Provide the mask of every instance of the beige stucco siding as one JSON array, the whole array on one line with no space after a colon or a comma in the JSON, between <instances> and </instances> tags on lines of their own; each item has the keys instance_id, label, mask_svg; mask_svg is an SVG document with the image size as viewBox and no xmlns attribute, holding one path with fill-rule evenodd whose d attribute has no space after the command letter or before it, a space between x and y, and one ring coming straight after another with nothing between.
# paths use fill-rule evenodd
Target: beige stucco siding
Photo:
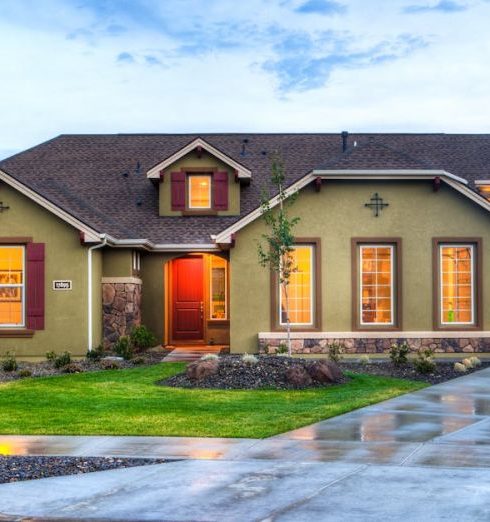
<instances>
[{"instance_id":1,"label":"beige stucco siding","mask_svg":"<svg viewBox=\"0 0 490 522\"><path fill-rule=\"evenodd\" d=\"M74 355L85 354L87 347L87 312L88 308L87 297L87 249L81 246L78 231L24 196L4 184L0 184L0 200L11 208L0 214L0 237L32 237L34 242L45 243L45 329L34 333L33 338L0 338L0 355L9 350L14 351L17 356L43 356L46 351L53 350L57 352L68 350ZM94 305L94 342L100 341L101 332L100 293L101 255L94 252L94 278L93 283ZM52 291L52 280L71 280L74 286L71 291Z\"/></svg>"},{"instance_id":2,"label":"beige stucco siding","mask_svg":"<svg viewBox=\"0 0 490 522\"><path fill-rule=\"evenodd\" d=\"M367 182L345 181L330 181L324 183L319 194L309 186L301 192L291 211L302 219L295 229L297 237L317 237L321 239L322 291L322 331L345 332L352 330L351 237L402 237L403 319L403 331L429 331L433 330L432 305L432 237L481 237L483 241L483 329L490 330L490 277L486 277L490 263L490 213L445 184L436 194L430 182L372 181ZM235 246L231 251L231 350L235 352L257 351L257 331L270 331L270 311L269 272L258 265L256 245L265 229L260 218L237 233ZM376 191L389 205L377 218L364 205Z\"/></svg>"},{"instance_id":3,"label":"beige stucco siding","mask_svg":"<svg viewBox=\"0 0 490 522\"><path fill-rule=\"evenodd\" d=\"M132 258L132 249L112 248L104 248L103 250L102 277L130 277L133 275Z\"/></svg>"},{"instance_id":4,"label":"beige stucco siding","mask_svg":"<svg viewBox=\"0 0 490 522\"><path fill-rule=\"evenodd\" d=\"M165 216L181 215L181 211L171 211L171 172L183 170L190 168L194 170L199 168L208 169L215 169L228 172L228 190L229 206L227 211L218 211L218 215L223 216L240 214L240 184L235 181L235 177L233 169L218 159L204 151L199 159L195 151L194 151L186 155L166 169L164 173L164 180L159 187L159 201L160 215Z\"/></svg>"}]
</instances>

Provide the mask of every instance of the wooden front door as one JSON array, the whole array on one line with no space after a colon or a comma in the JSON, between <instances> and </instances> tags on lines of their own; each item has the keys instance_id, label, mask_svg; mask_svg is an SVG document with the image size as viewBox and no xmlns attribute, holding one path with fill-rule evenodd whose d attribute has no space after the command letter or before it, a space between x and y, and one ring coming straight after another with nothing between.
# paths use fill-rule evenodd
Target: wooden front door
<instances>
[{"instance_id":1,"label":"wooden front door","mask_svg":"<svg viewBox=\"0 0 490 522\"><path fill-rule=\"evenodd\" d=\"M172 337L174 341L199 341L204 339L204 300L203 292L204 288L203 279L203 257L190 257L186 258L177 259L172 262Z\"/></svg>"}]
</instances>

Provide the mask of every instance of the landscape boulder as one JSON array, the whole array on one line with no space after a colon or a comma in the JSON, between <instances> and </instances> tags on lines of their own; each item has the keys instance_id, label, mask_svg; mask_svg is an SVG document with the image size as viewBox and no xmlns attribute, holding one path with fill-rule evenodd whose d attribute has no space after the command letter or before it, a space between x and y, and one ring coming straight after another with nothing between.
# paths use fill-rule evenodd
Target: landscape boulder
<instances>
[{"instance_id":1,"label":"landscape boulder","mask_svg":"<svg viewBox=\"0 0 490 522\"><path fill-rule=\"evenodd\" d=\"M286 378L287 382L295 387L301 388L309 386L312 384L312 380L310 376L304 367L299 365L295 365L290 368L286 371Z\"/></svg>"},{"instance_id":2,"label":"landscape boulder","mask_svg":"<svg viewBox=\"0 0 490 522\"><path fill-rule=\"evenodd\" d=\"M337 383L341 382L343 375L339 367L335 362L331 361L325 361L316 361L308 367L308 372L312 379L320 383L325 384Z\"/></svg>"},{"instance_id":3,"label":"landscape boulder","mask_svg":"<svg viewBox=\"0 0 490 522\"><path fill-rule=\"evenodd\" d=\"M217 360L202 360L196 361L188 365L186 372L187 377L192 380L201 380L206 378L217 373L218 369L219 361Z\"/></svg>"}]
</instances>

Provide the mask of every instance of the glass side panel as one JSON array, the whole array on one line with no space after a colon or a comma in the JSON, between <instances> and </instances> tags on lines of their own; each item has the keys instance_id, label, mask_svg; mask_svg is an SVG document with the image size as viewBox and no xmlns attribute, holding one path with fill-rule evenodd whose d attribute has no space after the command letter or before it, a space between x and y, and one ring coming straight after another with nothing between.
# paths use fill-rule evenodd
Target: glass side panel
<instances>
[{"instance_id":1,"label":"glass side panel","mask_svg":"<svg viewBox=\"0 0 490 522\"><path fill-rule=\"evenodd\" d=\"M211 319L220 320L225 320L227 317L227 261L217 256L211 256L210 295L210 311Z\"/></svg>"}]
</instances>

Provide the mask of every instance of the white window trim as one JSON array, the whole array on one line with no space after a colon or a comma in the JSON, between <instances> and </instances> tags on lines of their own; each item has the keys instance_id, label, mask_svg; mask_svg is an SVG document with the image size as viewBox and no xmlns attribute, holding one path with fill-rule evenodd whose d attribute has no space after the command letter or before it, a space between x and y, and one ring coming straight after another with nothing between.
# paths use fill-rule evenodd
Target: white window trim
<instances>
[{"instance_id":1,"label":"white window trim","mask_svg":"<svg viewBox=\"0 0 490 522\"><path fill-rule=\"evenodd\" d=\"M306 323L296 323L290 322L290 326L312 326L315 324L314 315L315 312L314 307L314 289L316 282L315 263L314 265L315 259L313 256L315 246L310 244L296 244L292 246L293 249L300 248L308 248L310 252L310 265L311 269L310 288L310 313L311 321ZM282 326L287 326L287 322L282 322L282 295L281 286L279 283L278 287L279 295L278 303L279 325Z\"/></svg>"},{"instance_id":2,"label":"white window trim","mask_svg":"<svg viewBox=\"0 0 490 522\"><path fill-rule=\"evenodd\" d=\"M395 245L391 244L384 244L363 244L359 246L359 324L362 326L383 326L387 327L395 325L395 296L394 292L395 286L394 262L395 250ZM390 259L390 271L391 275L390 280L391 302L390 304L391 322L363 322L362 293L363 288L362 277L363 273L362 266L362 258L363 260L362 250L368 248L389 248L391 252Z\"/></svg>"},{"instance_id":3,"label":"white window trim","mask_svg":"<svg viewBox=\"0 0 490 522\"><path fill-rule=\"evenodd\" d=\"M475 288L475 265L476 261L475 256L476 249L474 243L440 243L438 255L439 255L439 318L441 326L449 326L456 325L473 326L476 324L475 319L475 299L476 295ZM450 322L444 322L443 319L444 314L443 303L443 282L442 249L446 247L461 248L471 248L471 321L467 322L456 321Z\"/></svg>"},{"instance_id":4,"label":"white window trim","mask_svg":"<svg viewBox=\"0 0 490 522\"><path fill-rule=\"evenodd\" d=\"M205 173L195 173L187 175L188 197L188 205L189 209L204 210L208 210L212 208L212 178L211 174ZM191 201L192 201L191 184L191 177L206 177L209 179L208 190L209 205L205 207L197 206L192 206Z\"/></svg>"},{"instance_id":5,"label":"white window trim","mask_svg":"<svg viewBox=\"0 0 490 522\"><path fill-rule=\"evenodd\" d=\"M22 248L22 284L0 284L0 288L21 288L22 296L21 302L22 304L22 323L0 323L0 329L7 328L25 328L25 314L26 300L25 285L26 269L25 260L26 256L25 254L26 250L24 245L1 245L0 248Z\"/></svg>"},{"instance_id":6,"label":"white window trim","mask_svg":"<svg viewBox=\"0 0 490 522\"><path fill-rule=\"evenodd\" d=\"M225 314L224 318L212 318L213 296L212 271L213 269L213 258L211 258L210 263L210 269L209 282L210 294L209 298L210 304L210 321L219 321L228 320L228 263L225 259L225 283L224 292L225 300L224 298L225 306L224 308Z\"/></svg>"}]
</instances>

